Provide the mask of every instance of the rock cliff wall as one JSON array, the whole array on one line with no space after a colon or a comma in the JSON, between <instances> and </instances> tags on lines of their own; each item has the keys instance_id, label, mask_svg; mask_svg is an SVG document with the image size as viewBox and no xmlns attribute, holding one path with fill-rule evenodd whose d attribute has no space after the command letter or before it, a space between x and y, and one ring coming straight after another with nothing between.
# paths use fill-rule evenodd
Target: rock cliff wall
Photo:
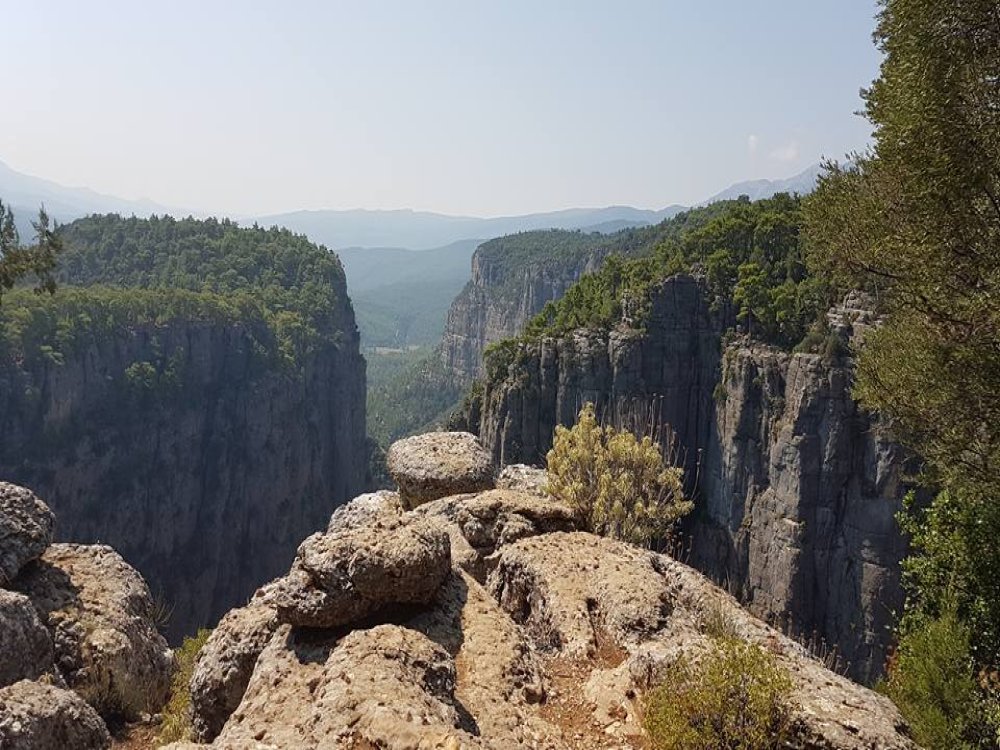
<instances>
[{"instance_id":1,"label":"rock cliff wall","mask_svg":"<svg viewBox=\"0 0 1000 750\"><path fill-rule=\"evenodd\" d=\"M546 302L561 298L568 288L583 275L596 269L607 252L596 247L583 252L579 256L560 263L544 262L511 264L482 246L474 253L472 261L472 277L450 307L440 348L441 358L448 371L462 380L471 380L479 375L483 352L488 344L518 334L528 321L542 310Z\"/></svg>"},{"instance_id":2,"label":"rock cliff wall","mask_svg":"<svg viewBox=\"0 0 1000 750\"><path fill-rule=\"evenodd\" d=\"M651 314L643 332L623 325L609 331L583 331L525 346L503 377L486 385L477 409L480 436L499 464L542 462L557 424L571 424L582 402L593 401L606 410L641 412L647 423L668 424L699 508L691 525L691 562L737 592L754 613L837 652L842 665L857 679L869 680L881 672L889 642L891 624L902 603L898 565L907 547L894 522L903 495L904 453L851 398L852 361L847 356L829 361L816 354L788 354L740 339L724 345L722 334L731 324L726 311L711 311L695 278L679 276L667 280L654 295ZM848 338L869 321L861 310L832 316L841 336Z\"/></svg>"},{"instance_id":3,"label":"rock cliff wall","mask_svg":"<svg viewBox=\"0 0 1000 750\"><path fill-rule=\"evenodd\" d=\"M174 637L215 621L230 607L245 601L255 588L287 567L301 538L326 523L332 508L359 493L365 482L365 372L349 303L344 304L340 344L326 343L306 356L298 373L263 360L249 323L172 320L162 325L144 324L122 329L56 361L42 359L0 362L0 476L30 487L46 498L59 517L59 539L110 544L143 573L153 591L173 607L169 630Z\"/></svg>"}]
</instances>

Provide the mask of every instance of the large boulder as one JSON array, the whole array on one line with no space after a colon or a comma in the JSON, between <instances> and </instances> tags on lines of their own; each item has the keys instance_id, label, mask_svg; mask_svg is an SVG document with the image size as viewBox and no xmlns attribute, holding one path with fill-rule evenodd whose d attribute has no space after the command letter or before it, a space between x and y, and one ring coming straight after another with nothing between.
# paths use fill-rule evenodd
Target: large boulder
<instances>
[{"instance_id":1,"label":"large boulder","mask_svg":"<svg viewBox=\"0 0 1000 750\"><path fill-rule=\"evenodd\" d=\"M52 638L41 621L31 601L23 594L0 589L0 686L6 686L24 679L34 679L46 674L54 674Z\"/></svg>"},{"instance_id":2,"label":"large boulder","mask_svg":"<svg viewBox=\"0 0 1000 750\"><path fill-rule=\"evenodd\" d=\"M246 606L232 610L217 625L199 653L190 683L192 722L196 738L206 742L213 740L242 699L257 660L278 627L277 613L268 600L266 587Z\"/></svg>"},{"instance_id":3,"label":"large boulder","mask_svg":"<svg viewBox=\"0 0 1000 750\"><path fill-rule=\"evenodd\" d=\"M419 632L394 625L381 625L367 630L357 630L340 639L281 627L259 658L243 701L227 723L215 744L220 747L254 747L254 743L279 748L379 747L398 750L479 748L481 744L469 731L468 716L455 698L456 669L449 653Z\"/></svg>"},{"instance_id":4,"label":"large boulder","mask_svg":"<svg viewBox=\"0 0 1000 750\"><path fill-rule=\"evenodd\" d=\"M173 667L173 656L165 640L156 630L153 599L143 578L110 547L100 545L52 544L39 560L26 567L16 581L16 587L30 598L53 638L57 666L68 684L103 714L133 716L141 712L155 712L165 703L168 696Z\"/></svg>"},{"instance_id":5,"label":"large boulder","mask_svg":"<svg viewBox=\"0 0 1000 750\"><path fill-rule=\"evenodd\" d=\"M329 628L353 622L398 605L427 604L451 570L449 537L444 530L427 519L386 515L370 523L348 531L313 534L301 544L289 575L276 584L272 600L276 607L280 621L300 626Z\"/></svg>"},{"instance_id":6,"label":"large boulder","mask_svg":"<svg viewBox=\"0 0 1000 750\"><path fill-rule=\"evenodd\" d=\"M434 432L402 439L391 445L387 453L388 471L398 485L403 503L410 508L449 495L478 492L494 487L494 471L491 456L472 434L464 432Z\"/></svg>"},{"instance_id":7,"label":"large boulder","mask_svg":"<svg viewBox=\"0 0 1000 750\"><path fill-rule=\"evenodd\" d=\"M29 562L38 558L51 543L54 525L54 515L45 503L27 488L0 481L0 587L7 587L22 568Z\"/></svg>"},{"instance_id":8,"label":"large boulder","mask_svg":"<svg viewBox=\"0 0 1000 750\"><path fill-rule=\"evenodd\" d=\"M91 706L74 692L44 683L24 680L0 689L0 747L4 750L101 750L110 746L110 737L104 722Z\"/></svg>"}]
</instances>

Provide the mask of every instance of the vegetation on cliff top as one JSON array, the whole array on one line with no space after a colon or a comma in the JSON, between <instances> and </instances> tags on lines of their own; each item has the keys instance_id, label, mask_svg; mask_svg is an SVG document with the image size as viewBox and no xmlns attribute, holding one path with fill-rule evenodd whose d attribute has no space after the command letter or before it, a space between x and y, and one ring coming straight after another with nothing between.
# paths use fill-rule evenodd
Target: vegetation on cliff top
<instances>
[{"instance_id":1,"label":"vegetation on cliff top","mask_svg":"<svg viewBox=\"0 0 1000 750\"><path fill-rule=\"evenodd\" d=\"M822 349L826 338L815 331L831 300L831 289L821 274L810 273L800 232L802 203L797 196L781 195L754 202L744 199L723 202L682 213L658 226L622 232L614 249L629 246L635 258L616 253L609 256L598 271L584 276L557 301L550 302L526 327L521 336L491 344L484 354L484 372L488 382L503 377L523 344L548 336L560 336L578 328L610 328L623 323L641 330L648 317L651 295L659 283L676 273L689 272L703 276L716 310L727 311L753 336L787 349L805 343Z\"/></svg>"},{"instance_id":2,"label":"vegetation on cliff top","mask_svg":"<svg viewBox=\"0 0 1000 750\"><path fill-rule=\"evenodd\" d=\"M50 222L44 208L39 211L38 221L32 223L36 234L34 245L23 245L16 226L13 211L0 200L0 301L4 292L27 279L33 279L35 283L35 291L52 293L55 289L55 280L53 274L56 262L56 257L62 250L62 244Z\"/></svg>"},{"instance_id":3,"label":"vegetation on cliff top","mask_svg":"<svg viewBox=\"0 0 1000 750\"><path fill-rule=\"evenodd\" d=\"M353 336L353 322L346 299L344 273L335 255L284 229L241 228L229 221L162 218L140 219L112 215L89 217L61 228L55 238L66 247L51 278L59 284L58 292L45 298L16 289L0 311L0 345L7 358L28 363L45 360L57 365L75 348L143 324L163 325L174 320L237 323L247 326L262 357L297 367L305 355L323 343L339 343L345 334Z\"/></svg>"},{"instance_id":4,"label":"vegetation on cliff top","mask_svg":"<svg viewBox=\"0 0 1000 750\"><path fill-rule=\"evenodd\" d=\"M864 404L888 416L898 436L925 459L927 486L941 491L928 509L914 503L901 520L912 537L914 553L904 566L908 597L900 631L899 657L891 664L887 688L913 724L917 739L929 747L1000 748L1000 510L1000 228L1000 25L994 0L968 0L946 3L882 0L875 38L884 56L880 76L865 93L866 115L875 127L872 152L855 157L852 170L832 165L805 209L812 266L836 277L843 287L862 286L876 293L887 316L884 325L868 337L858 363L857 392Z\"/></svg>"},{"instance_id":5,"label":"vegetation on cliff top","mask_svg":"<svg viewBox=\"0 0 1000 750\"><path fill-rule=\"evenodd\" d=\"M650 293L658 282L678 272L697 272L704 276L716 307L730 306L749 331L766 340L790 348L801 340L829 298L824 283L808 272L799 236L800 202L797 197L780 194L772 198L754 202L739 200L693 210L665 223L670 231L659 232L651 252L632 259L611 256L596 273L585 276L559 300L551 303L526 327L525 336L530 339L562 334L579 327L600 328L612 327L624 319L632 326L642 326L649 311Z\"/></svg>"}]
</instances>

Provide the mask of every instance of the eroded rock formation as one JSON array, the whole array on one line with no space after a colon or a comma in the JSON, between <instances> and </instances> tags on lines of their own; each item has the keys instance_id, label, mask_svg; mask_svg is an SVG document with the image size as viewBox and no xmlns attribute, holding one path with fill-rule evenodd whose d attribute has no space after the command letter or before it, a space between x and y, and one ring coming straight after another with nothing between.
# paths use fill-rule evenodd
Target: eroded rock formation
<instances>
[{"instance_id":1,"label":"eroded rock formation","mask_svg":"<svg viewBox=\"0 0 1000 750\"><path fill-rule=\"evenodd\" d=\"M827 670L801 646L743 610L734 599L693 570L669 557L572 530L572 512L540 493L494 490L439 499L410 512L397 508L390 494L362 497L337 513L360 524L349 531L336 522L321 547L333 549L346 534L369 539L385 529L419 525L440 530L450 545L448 574L434 580L424 603L388 603L375 612L345 603L351 618L320 629L277 623L272 595L288 582L284 578L261 590L248 607L228 615L199 656L192 685L197 695L225 694L225 702L193 702L200 739L214 747L328 748L527 748L576 749L644 747L639 716L643 693L681 658L695 658L712 647L713 629L721 622L736 636L766 649L789 674L794 685L792 708L796 746L846 750L914 750L902 719L890 701ZM399 573L396 558L373 553L366 564L381 580ZM357 554L352 547L341 556L344 566ZM182 743L173 750L206 746Z\"/></svg>"}]
</instances>

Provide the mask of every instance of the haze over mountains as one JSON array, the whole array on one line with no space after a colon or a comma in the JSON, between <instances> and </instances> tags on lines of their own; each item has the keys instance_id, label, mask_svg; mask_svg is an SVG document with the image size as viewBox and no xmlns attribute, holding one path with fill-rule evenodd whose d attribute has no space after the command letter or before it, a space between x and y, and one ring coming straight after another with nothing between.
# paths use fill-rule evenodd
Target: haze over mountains
<instances>
[{"instance_id":1,"label":"haze over mountains","mask_svg":"<svg viewBox=\"0 0 1000 750\"><path fill-rule=\"evenodd\" d=\"M423 250L439 248L461 240L496 237L521 231L552 228L612 232L628 227L657 223L678 213L687 207L674 204L659 210L640 209L628 206L612 206L597 208L575 208L516 216L482 218L409 210L310 210L236 218L247 224L280 225L336 250L353 247ZM0 199L12 206L25 237L30 237L30 219L36 215L39 205L44 204L51 217L63 223L92 213L115 213L140 216L159 214L207 216L214 212L165 206L150 200L128 200L78 187L68 187L46 179L17 172L0 161ZM792 177L782 180L755 180L734 184L700 204L746 194L753 200L784 191L804 193L811 190L819 170L818 163Z\"/></svg>"}]
</instances>

